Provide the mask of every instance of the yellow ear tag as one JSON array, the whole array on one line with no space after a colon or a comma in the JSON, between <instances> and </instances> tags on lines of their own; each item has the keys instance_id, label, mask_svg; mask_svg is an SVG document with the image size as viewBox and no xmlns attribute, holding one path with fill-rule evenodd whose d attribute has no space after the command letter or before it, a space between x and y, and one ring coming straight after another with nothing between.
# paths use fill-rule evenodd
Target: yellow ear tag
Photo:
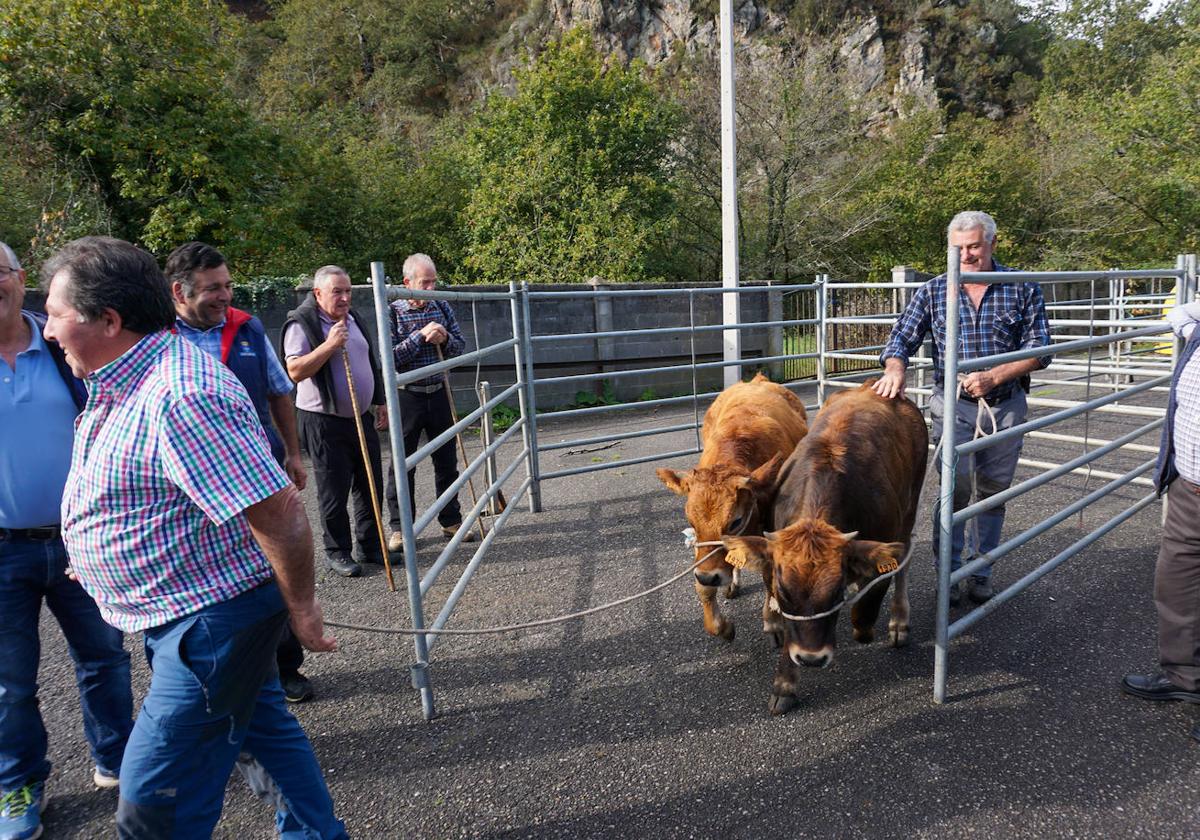
<instances>
[{"instance_id":1,"label":"yellow ear tag","mask_svg":"<svg viewBox=\"0 0 1200 840\"><path fill-rule=\"evenodd\" d=\"M885 574L897 570L899 566L898 561L893 557L889 557L885 560L879 561L877 564L877 569L879 574Z\"/></svg>"},{"instance_id":2,"label":"yellow ear tag","mask_svg":"<svg viewBox=\"0 0 1200 840\"><path fill-rule=\"evenodd\" d=\"M726 562L738 569L743 569L747 563L747 558L744 552L741 548L735 548L731 549L727 549L726 558Z\"/></svg>"}]
</instances>

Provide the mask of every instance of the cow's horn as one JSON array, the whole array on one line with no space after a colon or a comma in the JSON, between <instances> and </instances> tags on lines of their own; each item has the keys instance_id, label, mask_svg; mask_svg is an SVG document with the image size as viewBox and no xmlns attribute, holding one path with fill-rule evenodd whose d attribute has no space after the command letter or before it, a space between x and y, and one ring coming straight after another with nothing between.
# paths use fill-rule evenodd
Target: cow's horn
<instances>
[{"instance_id":1,"label":"cow's horn","mask_svg":"<svg viewBox=\"0 0 1200 840\"><path fill-rule=\"evenodd\" d=\"M852 532L847 532L840 534L841 538L848 542L855 539L858 535L859 532L857 530Z\"/></svg>"}]
</instances>

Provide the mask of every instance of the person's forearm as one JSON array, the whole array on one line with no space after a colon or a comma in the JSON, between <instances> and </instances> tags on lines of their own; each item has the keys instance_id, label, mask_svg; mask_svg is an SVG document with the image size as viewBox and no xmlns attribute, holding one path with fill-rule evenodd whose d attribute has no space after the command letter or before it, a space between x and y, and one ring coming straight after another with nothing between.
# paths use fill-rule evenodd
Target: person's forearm
<instances>
[{"instance_id":1,"label":"person's forearm","mask_svg":"<svg viewBox=\"0 0 1200 840\"><path fill-rule=\"evenodd\" d=\"M1040 368L1039 360L1034 358L1002 364L990 369L990 373L996 387Z\"/></svg>"},{"instance_id":2,"label":"person's forearm","mask_svg":"<svg viewBox=\"0 0 1200 840\"><path fill-rule=\"evenodd\" d=\"M300 382L310 378L314 375L325 365L339 348L325 341L315 349L307 354L288 358L286 362L287 373L294 382Z\"/></svg>"},{"instance_id":3,"label":"person's forearm","mask_svg":"<svg viewBox=\"0 0 1200 840\"><path fill-rule=\"evenodd\" d=\"M290 611L302 611L310 608L315 598L315 582L312 533L300 494L294 485L290 485L265 500L246 509L245 513L254 537L262 549L273 570L284 600Z\"/></svg>"},{"instance_id":4,"label":"person's forearm","mask_svg":"<svg viewBox=\"0 0 1200 840\"><path fill-rule=\"evenodd\" d=\"M287 457L294 457L300 455L297 426L293 403L289 394L282 394L269 397L269 408L272 419L281 437Z\"/></svg>"}]
</instances>

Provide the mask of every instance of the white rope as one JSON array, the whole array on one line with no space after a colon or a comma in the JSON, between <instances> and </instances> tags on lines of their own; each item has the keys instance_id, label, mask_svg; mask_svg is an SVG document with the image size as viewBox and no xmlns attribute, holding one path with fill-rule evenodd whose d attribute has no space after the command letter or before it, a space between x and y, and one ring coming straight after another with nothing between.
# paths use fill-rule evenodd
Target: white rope
<instances>
[{"instance_id":1,"label":"white rope","mask_svg":"<svg viewBox=\"0 0 1200 840\"><path fill-rule=\"evenodd\" d=\"M717 552L716 548L678 574L663 582L641 592L598 606L552 618L501 626L470 629L443 629L388 628L331 621L324 621L326 626L372 633L394 635L447 635L470 636L495 634L551 625L580 618L623 605L661 590L681 579Z\"/></svg>"}]
</instances>

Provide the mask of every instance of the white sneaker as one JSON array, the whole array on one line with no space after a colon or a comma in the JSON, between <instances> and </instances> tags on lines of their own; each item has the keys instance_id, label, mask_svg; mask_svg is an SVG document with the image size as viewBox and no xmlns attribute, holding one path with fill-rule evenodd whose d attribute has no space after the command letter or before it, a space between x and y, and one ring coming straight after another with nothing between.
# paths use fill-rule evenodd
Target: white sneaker
<instances>
[{"instance_id":1,"label":"white sneaker","mask_svg":"<svg viewBox=\"0 0 1200 840\"><path fill-rule=\"evenodd\" d=\"M110 773L96 766L93 775L93 782L96 787L102 789L114 789L119 787L119 779L118 775Z\"/></svg>"}]
</instances>

